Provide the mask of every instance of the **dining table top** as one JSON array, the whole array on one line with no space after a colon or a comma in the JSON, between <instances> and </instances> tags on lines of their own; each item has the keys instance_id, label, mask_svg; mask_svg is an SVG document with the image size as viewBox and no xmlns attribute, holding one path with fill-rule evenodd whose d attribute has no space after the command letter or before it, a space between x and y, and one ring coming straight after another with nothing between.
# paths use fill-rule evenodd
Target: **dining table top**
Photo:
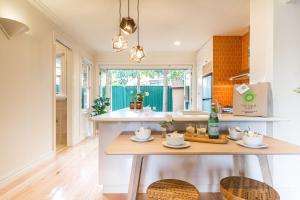
<instances>
[{"instance_id":1,"label":"dining table top","mask_svg":"<svg viewBox=\"0 0 300 200\"><path fill-rule=\"evenodd\" d=\"M135 142L129 139L135 133L131 132L123 132L116 138L112 142L106 149L105 153L109 155L287 155L300 154L300 146L267 136L264 137L264 143L268 145L268 147L259 149L249 148L242 146L236 143L236 141L229 140L227 144L216 144L208 143L190 142L190 146L186 148L179 149L175 149L166 147L162 144L165 140L165 138L162 138L161 134L157 133L151 135L155 138L151 141L147 142Z\"/></svg>"}]
</instances>

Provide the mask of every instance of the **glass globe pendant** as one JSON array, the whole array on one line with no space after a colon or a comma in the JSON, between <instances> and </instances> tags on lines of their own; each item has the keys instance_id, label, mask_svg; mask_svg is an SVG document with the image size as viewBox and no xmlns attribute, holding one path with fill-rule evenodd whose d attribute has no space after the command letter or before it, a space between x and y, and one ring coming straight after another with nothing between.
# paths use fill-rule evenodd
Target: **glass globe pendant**
<instances>
[{"instance_id":1,"label":"glass globe pendant","mask_svg":"<svg viewBox=\"0 0 300 200\"><path fill-rule=\"evenodd\" d=\"M126 38L127 37L124 37L121 33L121 31L119 27L119 34L112 39L112 43L113 49L115 52L119 52L124 50L128 48L128 42ZM121 20L121 0L119 0L119 23Z\"/></svg>"},{"instance_id":2,"label":"glass globe pendant","mask_svg":"<svg viewBox=\"0 0 300 200\"><path fill-rule=\"evenodd\" d=\"M123 33L126 33L124 34L129 35L135 32L137 28L136 24L134 20L134 19L129 16L130 8L130 4L129 0L128 1L128 15L127 17L123 17L120 23L120 27Z\"/></svg>"},{"instance_id":3,"label":"glass globe pendant","mask_svg":"<svg viewBox=\"0 0 300 200\"><path fill-rule=\"evenodd\" d=\"M127 37L125 37L119 33L119 35L115 36L112 41L113 46L113 50L116 52L119 52L124 50L128 48L128 42L126 38Z\"/></svg>"},{"instance_id":4,"label":"glass globe pendant","mask_svg":"<svg viewBox=\"0 0 300 200\"><path fill-rule=\"evenodd\" d=\"M142 46L138 45L139 46L136 46L131 49L131 53L130 56L131 60L133 60L139 63L142 61L142 60L146 55L144 50Z\"/></svg>"},{"instance_id":5,"label":"glass globe pendant","mask_svg":"<svg viewBox=\"0 0 300 200\"><path fill-rule=\"evenodd\" d=\"M140 37L140 33L139 16L139 0L138 1L138 26L137 28L138 32L137 37L138 35L138 45L132 48L130 54L130 58L135 61L139 63L146 57L146 54L143 47L139 45L141 44L139 43Z\"/></svg>"}]
</instances>

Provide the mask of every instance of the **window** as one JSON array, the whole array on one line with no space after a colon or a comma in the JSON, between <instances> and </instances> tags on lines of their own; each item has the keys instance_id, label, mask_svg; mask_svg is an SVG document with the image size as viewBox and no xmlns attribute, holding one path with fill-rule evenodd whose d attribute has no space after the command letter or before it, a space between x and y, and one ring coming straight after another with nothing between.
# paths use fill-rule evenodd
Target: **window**
<instances>
[{"instance_id":1,"label":"window","mask_svg":"<svg viewBox=\"0 0 300 200\"><path fill-rule=\"evenodd\" d=\"M103 98L106 98L106 82L107 74L107 70L100 70L99 76L98 91L99 96Z\"/></svg>"},{"instance_id":2,"label":"window","mask_svg":"<svg viewBox=\"0 0 300 200\"><path fill-rule=\"evenodd\" d=\"M65 91L66 86L65 82L66 76L66 61L64 52L56 55L56 95L63 96L67 95L66 94L66 89Z\"/></svg>"},{"instance_id":3,"label":"window","mask_svg":"<svg viewBox=\"0 0 300 200\"><path fill-rule=\"evenodd\" d=\"M133 97L138 91L145 92L149 92L150 95L144 99L144 107L149 107L157 111L166 111L189 110L191 105L190 101L191 95L191 70L189 69L102 69L100 70L98 87L100 96L111 98L111 108L113 111L129 107L130 102L133 101Z\"/></svg>"},{"instance_id":4,"label":"window","mask_svg":"<svg viewBox=\"0 0 300 200\"><path fill-rule=\"evenodd\" d=\"M90 108L90 103L91 85L91 64L87 61L85 59L82 63L81 72L81 106L82 110L86 111L87 110Z\"/></svg>"}]
</instances>

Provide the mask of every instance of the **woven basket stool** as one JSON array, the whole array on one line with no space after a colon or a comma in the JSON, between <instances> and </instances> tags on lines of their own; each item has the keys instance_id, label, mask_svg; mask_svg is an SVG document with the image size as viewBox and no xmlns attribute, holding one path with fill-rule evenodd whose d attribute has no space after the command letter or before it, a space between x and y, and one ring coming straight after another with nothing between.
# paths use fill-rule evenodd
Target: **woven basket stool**
<instances>
[{"instance_id":1,"label":"woven basket stool","mask_svg":"<svg viewBox=\"0 0 300 200\"><path fill-rule=\"evenodd\" d=\"M196 187L191 184L184 181L172 179L163 179L165 180L160 180L151 184L148 188L147 191L147 200L199 200L200 198L200 194Z\"/></svg>"},{"instance_id":2,"label":"woven basket stool","mask_svg":"<svg viewBox=\"0 0 300 200\"><path fill-rule=\"evenodd\" d=\"M244 177L232 176L233 177L228 177L221 180L220 183L220 187L221 193L225 199L230 200L279 200L280 198L279 194L273 188L266 184L249 178Z\"/></svg>"}]
</instances>

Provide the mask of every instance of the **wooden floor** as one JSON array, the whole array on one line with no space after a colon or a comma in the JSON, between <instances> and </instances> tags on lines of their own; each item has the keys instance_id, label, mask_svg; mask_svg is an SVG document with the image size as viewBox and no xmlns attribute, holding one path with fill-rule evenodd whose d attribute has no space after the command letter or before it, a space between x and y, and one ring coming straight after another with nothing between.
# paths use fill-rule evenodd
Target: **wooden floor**
<instances>
[{"instance_id":1,"label":"wooden floor","mask_svg":"<svg viewBox=\"0 0 300 200\"><path fill-rule=\"evenodd\" d=\"M67 148L57 153L55 157L28 174L6 187L0 190L0 199L11 200L80 200L126 200L126 195L122 194L102 195L101 188L97 185L98 173L98 138L91 138L72 148ZM213 193L203 193L201 196L201 200L222 200L219 194ZM139 197L140 200L145 199L145 195L141 194Z\"/></svg>"}]
</instances>

